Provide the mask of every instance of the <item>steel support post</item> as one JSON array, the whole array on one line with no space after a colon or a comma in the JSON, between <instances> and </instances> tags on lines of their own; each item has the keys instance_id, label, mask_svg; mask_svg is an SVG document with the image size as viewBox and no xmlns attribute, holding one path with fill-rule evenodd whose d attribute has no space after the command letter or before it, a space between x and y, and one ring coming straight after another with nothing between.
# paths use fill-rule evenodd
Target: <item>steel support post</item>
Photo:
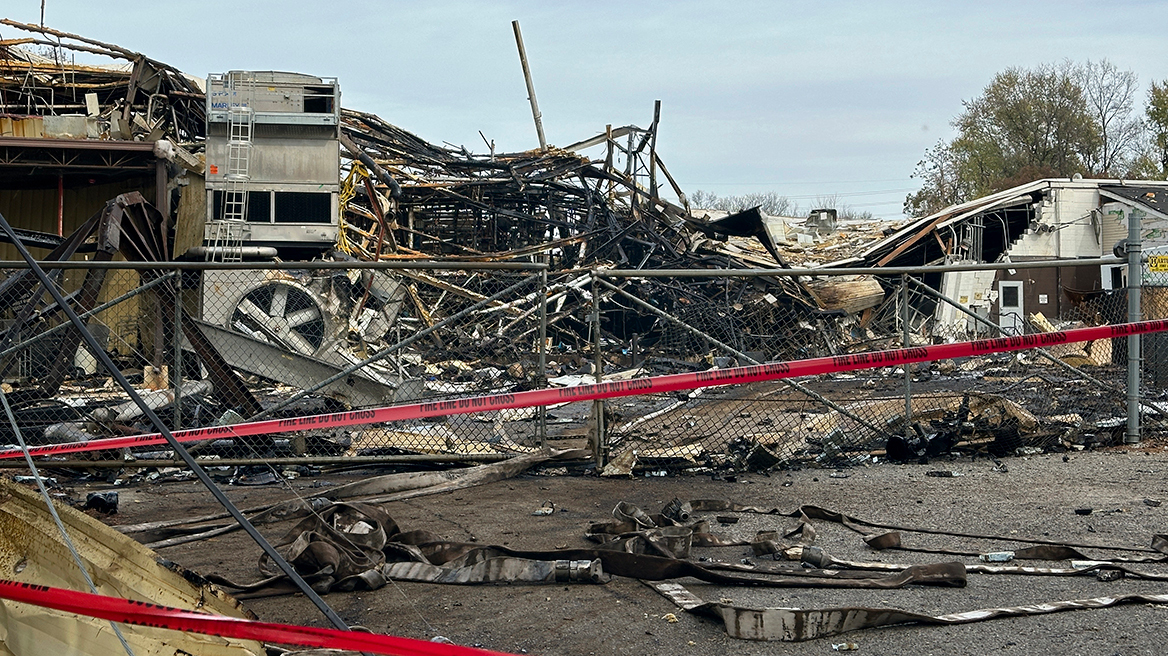
<instances>
[{"instance_id":1,"label":"steel support post","mask_svg":"<svg viewBox=\"0 0 1168 656\"><path fill-rule=\"evenodd\" d=\"M592 307L591 323L592 331L592 343L594 359L594 371L595 381L598 385L603 382L603 356L601 349L600 303L597 272L593 271L591 283ZM594 454L598 470L605 465L605 436L606 432L604 412L605 404L603 400L594 400L592 411L595 429Z\"/></svg>"},{"instance_id":2,"label":"steel support post","mask_svg":"<svg viewBox=\"0 0 1168 656\"><path fill-rule=\"evenodd\" d=\"M1136 209L1129 214L1129 232L1127 244L1128 268L1128 323L1141 321L1141 292L1143 264L1142 259L1141 226L1143 211ZM1127 340L1128 366L1127 373L1127 424L1124 443L1134 444L1141 442L1140 409L1141 341L1142 335L1128 335Z\"/></svg>"},{"instance_id":3,"label":"steel support post","mask_svg":"<svg viewBox=\"0 0 1168 656\"><path fill-rule=\"evenodd\" d=\"M173 363L174 369L171 373L170 378L173 383L174 391L173 416L173 430L180 430L182 423L181 419L182 385L183 376L182 325L183 300L182 291L182 274L181 270L176 270L173 287L175 296L173 318Z\"/></svg>"},{"instance_id":4,"label":"steel support post","mask_svg":"<svg viewBox=\"0 0 1168 656\"><path fill-rule=\"evenodd\" d=\"M537 376L541 387L547 387L546 365L547 359L547 305L548 299L547 268L540 271L540 302L539 321L538 372ZM545 445L547 438L547 406L539 406L537 410L538 430L538 442L541 447ZM543 256L546 264L547 256Z\"/></svg>"},{"instance_id":5,"label":"steel support post","mask_svg":"<svg viewBox=\"0 0 1168 656\"><path fill-rule=\"evenodd\" d=\"M902 348L911 348L911 343L910 313L909 298L908 274L901 274L902 335ZM904 417L904 433L907 440L912 440L912 417L911 396L912 364L904 364L904 373L905 406Z\"/></svg>"},{"instance_id":6,"label":"steel support post","mask_svg":"<svg viewBox=\"0 0 1168 656\"><path fill-rule=\"evenodd\" d=\"M532 79L518 20L513 20L512 25L516 41L524 77L541 151L546 153L548 149L545 138L542 121L542 116L539 109Z\"/></svg>"}]
</instances>

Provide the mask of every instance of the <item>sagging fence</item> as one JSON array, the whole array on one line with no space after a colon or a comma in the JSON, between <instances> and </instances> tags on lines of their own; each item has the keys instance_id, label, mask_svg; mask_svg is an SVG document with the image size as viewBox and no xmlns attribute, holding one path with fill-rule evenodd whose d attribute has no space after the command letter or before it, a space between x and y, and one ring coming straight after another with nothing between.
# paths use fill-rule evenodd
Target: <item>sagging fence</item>
<instances>
[{"instance_id":1,"label":"sagging fence","mask_svg":"<svg viewBox=\"0 0 1168 656\"><path fill-rule=\"evenodd\" d=\"M56 268L56 284L87 314L88 326L174 430L530 390L958 341L1124 322L1127 290L1098 290L1052 306L1051 316L1029 311L1003 278L1025 270L1040 275L1066 262L963 267L991 280L989 297L975 298L946 276L963 268L855 273L851 271L703 271L671 272L590 270L552 273L537 265L326 263L287 264L115 263L83 269ZM1121 440L1125 427L1127 342L1102 338L1092 342L773 381L425 418L290 433L204 440L192 449L196 456L224 464L495 460L553 443L588 446L610 473L677 468L754 469L811 464L833 468L885 457L900 460L928 458L958 450L995 456L1089 447ZM22 268L5 262L8 325L0 355L7 393L25 437L33 444L72 442L148 432L136 408L114 387L41 293L18 284ZM1156 355L1144 362L1141 408L1153 429L1164 411L1157 401L1166 382ZM167 448L156 446L84 461L94 467L174 461ZM782 291L798 284L826 301L815 308ZM1159 298L1150 272L1141 278L1147 299ZM1160 352L1162 336L1143 336L1148 354ZM1141 318L1165 318L1153 301ZM1008 315L1022 310L1023 324Z\"/></svg>"}]
</instances>

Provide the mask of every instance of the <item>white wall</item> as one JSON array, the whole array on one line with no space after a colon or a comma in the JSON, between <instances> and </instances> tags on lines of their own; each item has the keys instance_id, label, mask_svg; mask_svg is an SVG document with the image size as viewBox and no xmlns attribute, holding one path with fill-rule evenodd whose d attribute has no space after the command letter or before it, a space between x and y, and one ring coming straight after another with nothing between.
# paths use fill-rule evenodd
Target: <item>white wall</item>
<instances>
[{"instance_id":1,"label":"white wall","mask_svg":"<svg viewBox=\"0 0 1168 656\"><path fill-rule=\"evenodd\" d=\"M996 293L993 288L996 271L969 271L947 272L942 275L941 293L976 312L978 308L984 309L987 315ZM948 337L975 327L969 324L975 320L941 300L937 306L935 316L938 326L935 332Z\"/></svg>"},{"instance_id":2,"label":"white wall","mask_svg":"<svg viewBox=\"0 0 1168 656\"><path fill-rule=\"evenodd\" d=\"M1111 252L1111 243L1104 249L1102 235L1096 233L1096 225L1091 218L1091 211L1099 207L1100 196L1097 189L1065 188L1052 188L1050 199L1044 201L1038 212L1038 229L1028 231L1009 252L1010 257L1063 258L1098 257L1105 252Z\"/></svg>"}]
</instances>

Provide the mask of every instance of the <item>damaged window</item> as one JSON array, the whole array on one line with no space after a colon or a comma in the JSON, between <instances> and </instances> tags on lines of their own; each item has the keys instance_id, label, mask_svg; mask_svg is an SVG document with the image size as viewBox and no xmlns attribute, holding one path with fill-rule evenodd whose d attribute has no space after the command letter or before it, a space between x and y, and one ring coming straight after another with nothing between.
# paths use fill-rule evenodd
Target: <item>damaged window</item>
<instances>
[{"instance_id":1,"label":"damaged window","mask_svg":"<svg viewBox=\"0 0 1168 656\"><path fill-rule=\"evenodd\" d=\"M1004 307L1015 308L1019 306L1020 287L1011 285L1012 286L1002 286L1002 300L1001 305Z\"/></svg>"},{"instance_id":2,"label":"damaged window","mask_svg":"<svg viewBox=\"0 0 1168 656\"><path fill-rule=\"evenodd\" d=\"M246 220L250 222L271 223L271 191L248 191L247 196L247 203ZM213 192L213 219L217 221L222 220L225 206L224 191L217 190Z\"/></svg>"},{"instance_id":3,"label":"damaged window","mask_svg":"<svg viewBox=\"0 0 1168 656\"><path fill-rule=\"evenodd\" d=\"M331 194L327 193L295 192L276 192L275 196L275 223L330 223Z\"/></svg>"}]
</instances>

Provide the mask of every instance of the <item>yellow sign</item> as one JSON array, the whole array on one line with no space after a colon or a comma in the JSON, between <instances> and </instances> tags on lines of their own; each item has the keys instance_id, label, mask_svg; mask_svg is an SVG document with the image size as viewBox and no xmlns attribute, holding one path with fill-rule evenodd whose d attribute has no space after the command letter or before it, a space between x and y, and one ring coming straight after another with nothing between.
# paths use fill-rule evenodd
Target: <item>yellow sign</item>
<instances>
[{"instance_id":1,"label":"yellow sign","mask_svg":"<svg viewBox=\"0 0 1168 656\"><path fill-rule=\"evenodd\" d=\"M1147 260L1148 266L1148 270L1152 272L1168 272L1168 255L1149 255Z\"/></svg>"}]
</instances>

